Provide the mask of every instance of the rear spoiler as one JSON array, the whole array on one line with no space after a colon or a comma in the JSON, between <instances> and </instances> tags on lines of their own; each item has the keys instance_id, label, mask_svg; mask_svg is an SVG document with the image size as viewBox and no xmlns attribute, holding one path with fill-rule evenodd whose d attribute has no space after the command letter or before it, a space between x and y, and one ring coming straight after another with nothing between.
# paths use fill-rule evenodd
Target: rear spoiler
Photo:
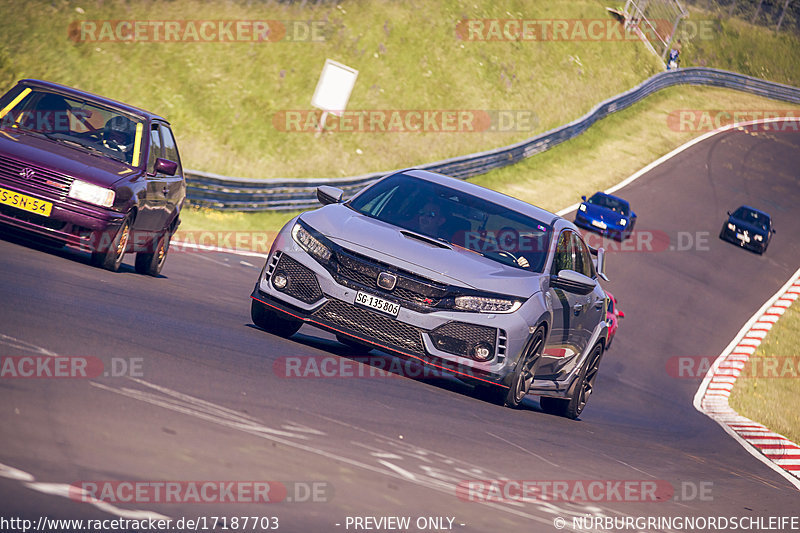
<instances>
[{"instance_id":1,"label":"rear spoiler","mask_svg":"<svg viewBox=\"0 0 800 533\"><path fill-rule=\"evenodd\" d=\"M597 258L595 262L596 269L599 277L605 281L610 281L605 272L605 251L603 247L595 248L587 245L589 248L591 254Z\"/></svg>"}]
</instances>

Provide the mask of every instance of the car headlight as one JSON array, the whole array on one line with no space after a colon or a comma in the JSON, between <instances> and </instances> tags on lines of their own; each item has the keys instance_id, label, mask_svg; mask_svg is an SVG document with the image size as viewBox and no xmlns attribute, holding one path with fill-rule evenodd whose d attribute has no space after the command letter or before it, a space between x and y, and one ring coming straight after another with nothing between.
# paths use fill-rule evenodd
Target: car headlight
<instances>
[{"instance_id":1,"label":"car headlight","mask_svg":"<svg viewBox=\"0 0 800 533\"><path fill-rule=\"evenodd\" d=\"M68 197L105 207L112 207L115 197L115 192L111 189L102 187L76 179L72 183L69 190Z\"/></svg>"},{"instance_id":2,"label":"car headlight","mask_svg":"<svg viewBox=\"0 0 800 533\"><path fill-rule=\"evenodd\" d=\"M757 234L754 236L755 240L759 241L763 241L763 236L759 234Z\"/></svg>"},{"instance_id":3,"label":"car headlight","mask_svg":"<svg viewBox=\"0 0 800 533\"><path fill-rule=\"evenodd\" d=\"M621 219L620 222L620 226L625 227L627 223L627 220L625 219Z\"/></svg>"},{"instance_id":4,"label":"car headlight","mask_svg":"<svg viewBox=\"0 0 800 533\"><path fill-rule=\"evenodd\" d=\"M579 208L580 211L585 212L586 212L587 209L585 204L581 204Z\"/></svg>"},{"instance_id":5,"label":"car headlight","mask_svg":"<svg viewBox=\"0 0 800 533\"><path fill-rule=\"evenodd\" d=\"M294 240L307 252L316 258L322 261L326 261L330 258L332 253L331 250L298 223L293 226L291 233Z\"/></svg>"},{"instance_id":6,"label":"car headlight","mask_svg":"<svg viewBox=\"0 0 800 533\"><path fill-rule=\"evenodd\" d=\"M486 313L510 313L516 311L521 306L521 302L508 299L487 297L471 296L459 296L455 298L455 308L461 310Z\"/></svg>"},{"instance_id":7,"label":"car headlight","mask_svg":"<svg viewBox=\"0 0 800 533\"><path fill-rule=\"evenodd\" d=\"M736 226L734 224L730 223L728 223L727 226L729 230L734 231L736 230Z\"/></svg>"}]
</instances>

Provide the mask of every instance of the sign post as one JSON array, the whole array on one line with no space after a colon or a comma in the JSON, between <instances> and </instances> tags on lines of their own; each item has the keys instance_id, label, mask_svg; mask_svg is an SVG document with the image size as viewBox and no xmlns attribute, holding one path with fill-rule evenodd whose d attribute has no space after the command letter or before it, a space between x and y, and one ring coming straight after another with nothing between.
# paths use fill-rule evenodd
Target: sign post
<instances>
[{"instance_id":1,"label":"sign post","mask_svg":"<svg viewBox=\"0 0 800 533\"><path fill-rule=\"evenodd\" d=\"M341 117L346 107L359 71L330 59L326 59L324 66L311 101L312 106L322 110L316 136L320 135L323 130L329 113Z\"/></svg>"}]
</instances>

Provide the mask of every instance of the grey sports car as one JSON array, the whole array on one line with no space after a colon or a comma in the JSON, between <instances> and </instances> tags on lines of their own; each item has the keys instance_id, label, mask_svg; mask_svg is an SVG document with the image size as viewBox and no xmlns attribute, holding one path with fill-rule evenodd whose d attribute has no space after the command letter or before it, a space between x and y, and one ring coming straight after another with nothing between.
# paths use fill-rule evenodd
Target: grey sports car
<instances>
[{"instance_id":1,"label":"grey sports car","mask_svg":"<svg viewBox=\"0 0 800 533\"><path fill-rule=\"evenodd\" d=\"M262 329L283 336L291 336L305 323L330 331L344 344L378 349L443 369L474 385L481 396L516 408L528 394L539 395L542 410L571 418L578 417L593 389L608 333L606 319L607 298L597 279L603 277L604 250L592 250L584 243L575 225L563 218L516 199L461 180L422 170L404 170L384 177L344 202L341 190L328 186L318 187L317 196L324 206L294 218L279 232L251 296L251 320Z\"/></svg>"}]
</instances>

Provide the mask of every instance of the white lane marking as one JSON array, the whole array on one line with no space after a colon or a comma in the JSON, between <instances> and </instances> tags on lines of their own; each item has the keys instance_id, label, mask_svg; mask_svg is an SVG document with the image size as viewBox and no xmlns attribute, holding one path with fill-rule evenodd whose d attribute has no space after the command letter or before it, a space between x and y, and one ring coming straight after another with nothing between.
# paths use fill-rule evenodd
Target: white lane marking
<instances>
[{"instance_id":1,"label":"white lane marking","mask_svg":"<svg viewBox=\"0 0 800 533\"><path fill-rule=\"evenodd\" d=\"M105 512L124 518L134 520L168 520L170 517L149 511L122 509L108 503L93 498L83 489L79 487L62 483L37 482L33 475L10 466L0 463L0 477L23 481L23 485L30 489L44 494L62 497L78 502L91 505Z\"/></svg>"},{"instance_id":2,"label":"white lane marking","mask_svg":"<svg viewBox=\"0 0 800 533\"><path fill-rule=\"evenodd\" d=\"M716 391L710 393L712 381L731 353L742 351L742 342L750 333L753 326L765 319L764 315L770 313L783 313L786 309L773 305L785 294L799 285L800 269L798 269L782 287L770 298L762 306L744 325L730 343L715 360L706 374L694 397L693 404L696 409L718 423L723 429L751 455L775 471L800 490L800 473L796 474L783 468L753 444L780 444L790 448L797 448L796 444L780 435L770 432L774 437L755 438L751 437L745 438L736 431L746 427L751 429L764 426L740 415L728 405L727 394ZM756 346L748 346L746 353L753 354Z\"/></svg>"},{"instance_id":3,"label":"white lane marking","mask_svg":"<svg viewBox=\"0 0 800 533\"><path fill-rule=\"evenodd\" d=\"M57 354L44 348L8 335L0 333L0 345L5 345L10 347L43 355L51 356L55 357Z\"/></svg>"},{"instance_id":4,"label":"white lane marking","mask_svg":"<svg viewBox=\"0 0 800 533\"><path fill-rule=\"evenodd\" d=\"M265 259L269 256L266 254L242 250L223 248L212 246L201 245L180 241L173 241L171 246L176 246L190 248L207 252L225 253L251 257L257 257Z\"/></svg>"},{"instance_id":5,"label":"white lane marking","mask_svg":"<svg viewBox=\"0 0 800 533\"><path fill-rule=\"evenodd\" d=\"M559 465L539 455L534 453L527 449L522 447L517 444L510 441L504 438L494 434L488 431L487 434L503 442L524 452L535 457L540 460L549 464L557 468L561 468Z\"/></svg>"},{"instance_id":6,"label":"white lane marking","mask_svg":"<svg viewBox=\"0 0 800 533\"><path fill-rule=\"evenodd\" d=\"M195 257L226 267L230 268L231 266L230 264L210 257L206 257L202 255L196 255L196 254L191 256Z\"/></svg>"},{"instance_id":7,"label":"white lane marking","mask_svg":"<svg viewBox=\"0 0 800 533\"><path fill-rule=\"evenodd\" d=\"M100 383L91 382L92 385L101 389L172 410L207 421L245 432L260 438L280 443L289 447L304 451L374 473L413 483L452 496L456 494L457 484L427 475L416 475L391 463L378 461L385 464L379 466L353 459L315 447L309 443L290 439L306 439L306 435L289 433L287 438L278 431L250 421L243 423L223 417L210 415L206 410L213 405L213 411L221 412L230 410L193 397L139 380L135 380L142 385L161 391L168 391L173 398L185 398L190 402L181 404L173 400L161 398L149 392L125 388L118 390ZM552 520L515 508L521 506L517 502L499 503L479 501L484 506L543 524L552 525ZM586 507L573 509L557 506L545 501L537 501L537 510L557 516L584 516L587 512ZM606 514L611 510L604 510ZM624 516L624 513L615 513ZM430 454L441 455L434 452Z\"/></svg>"}]
</instances>

